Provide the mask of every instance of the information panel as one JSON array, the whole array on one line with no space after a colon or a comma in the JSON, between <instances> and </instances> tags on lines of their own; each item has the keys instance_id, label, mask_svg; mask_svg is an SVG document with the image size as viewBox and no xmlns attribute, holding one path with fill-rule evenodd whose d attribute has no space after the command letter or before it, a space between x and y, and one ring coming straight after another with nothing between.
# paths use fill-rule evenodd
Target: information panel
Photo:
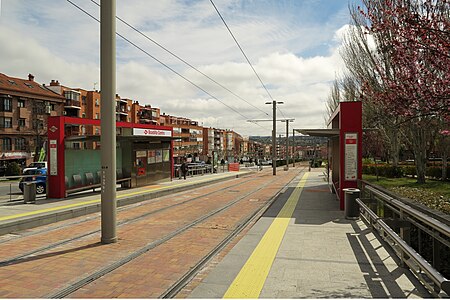
<instances>
[{"instance_id":1,"label":"information panel","mask_svg":"<svg viewBox=\"0 0 450 300\"><path fill-rule=\"evenodd\" d=\"M345 166L345 180L350 181L357 181L358 165L358 153L357 149L358 141L358 133L345 133L345 162L344 160Z\"/></svg>"},{"instance_id":2,"label":"information panel","mask_svg":"<svg viewBox=\"0 0 450 300\"><path fill-rule=\"evenodd\" d=\"M49 147L50 153L49 157L50 171L50 175L56 176L58 172L57 171L58 166L57 163L58 162L57 155L57 140L50 140Z\"/></svg>"}]
</instances>

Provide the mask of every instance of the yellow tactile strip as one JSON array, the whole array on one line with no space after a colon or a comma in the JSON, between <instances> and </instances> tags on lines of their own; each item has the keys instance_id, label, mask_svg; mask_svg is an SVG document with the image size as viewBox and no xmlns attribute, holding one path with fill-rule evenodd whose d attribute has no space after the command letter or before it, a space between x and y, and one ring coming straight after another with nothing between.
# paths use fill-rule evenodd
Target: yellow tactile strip
<instances>
[{"instance_id":1,"label":"yellow tactile strip","mask_svg":"<svg viewBox=\"0 0 450 300\"><path fill-rule=\"evenodd\" d=\"M276 254L280 246L286 230L306 182L309 173L305 173L299 182L297 186L290 196L288 200L272 223L255 249L225 294L223 298L258 298L268 275Z\"/></svg>"}]
</instances>

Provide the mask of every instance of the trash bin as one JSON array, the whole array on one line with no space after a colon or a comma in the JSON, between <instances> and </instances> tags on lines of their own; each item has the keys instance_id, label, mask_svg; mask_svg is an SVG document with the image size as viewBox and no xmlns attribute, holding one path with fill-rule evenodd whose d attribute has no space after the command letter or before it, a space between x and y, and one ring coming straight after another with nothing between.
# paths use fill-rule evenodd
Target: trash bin
<instances>
[{"instance_id":1,"label":"trash bin","mask_svg":"<svg viewBox=\"0 0 450 300\"><path fill-rule=\"evenodd\" d=\"M343 190L345 194L345 218L348 219L353 219L351 220L359 219L359 206L357 202L356 203L356 199L360 197L360 190L355 188L346 188L348 189L343 189Z\"/></svg>"},{"instance_id":2,"label":"trash bin","mask_svg":"<svg viewBox=\"0 0 450 300\"><path fill-rule=\"evenodd\" d=\"M30 181L32 182L24 182L24 190L23 188L24 194L23 193L24 198L24 203L31 202L35 202L36 200L36 182Z\"/></svg>"}]
</instances>

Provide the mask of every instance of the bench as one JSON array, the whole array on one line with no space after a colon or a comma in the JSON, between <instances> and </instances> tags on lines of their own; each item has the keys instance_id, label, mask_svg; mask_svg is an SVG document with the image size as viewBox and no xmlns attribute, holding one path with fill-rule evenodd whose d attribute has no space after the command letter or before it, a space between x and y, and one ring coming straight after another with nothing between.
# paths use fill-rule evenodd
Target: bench
<instances>
[{"instance_id":1,"label":"bench","mask_svg":"<svg viewBox=\"0 0 450 300\"><path fill-rule=\"evenodd\" d=\"M65 178L66 182L66 186L65 197L69 194L78 192L92 189L95 193L95 189L101 187L101 171L97 171L97 177L95 180L93 174L89 172L84 174L86 181L85 179L86 184L83 185L81 176L78 174L74 174L72 177L74 183L74 187L68 188L68 177ZM116 183L127 183L128 187L131 187L131 177L122 178L122 171L117 169L116 174Z\"/></svg>"}]
</instances>

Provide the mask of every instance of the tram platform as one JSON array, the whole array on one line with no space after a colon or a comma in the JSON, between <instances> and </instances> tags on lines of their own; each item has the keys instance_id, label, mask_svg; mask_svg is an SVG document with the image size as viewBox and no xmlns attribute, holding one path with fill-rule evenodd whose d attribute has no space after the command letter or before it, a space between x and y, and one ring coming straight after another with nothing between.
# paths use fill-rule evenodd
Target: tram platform
<instances>
[{"instance_id":1,"label":"tram platform","mask_svg":"<svg viewBox=\"0 0 450 300\"><path fill-rule=\"evenodd\" d=\"M95 191L89 190L69 195L69 197L62 199L46 199L39 196L34 203L24 203L23 200L4 203L0 207L0 235L36 227L100 211L101 196L99 187ZM118 189L116 194L118 207L186 190L246 175L255 171L243 169L242 171L234 172L218 173L195 176L188 176L186 181L175 177L172 181L162 182L157 184L131 189Z\"/></svg>"},{"instance_id":2,"label":"tram platform","mask_svg":"<svg viewBox=\"0 0 450 300\"><path fill-rule=\"evenodd\" d=\"M158 202L141 205L129 205L132 209L122 212L124 223L120 228L120 239L116 244L99 245L98 219L44 226L40 230L20 231L19 223L36 222L49 222L66 214L77 215L100 204L100 194L81 195L61 201L43 200L20 207L0 206L0 227L5 228L7 223L16 222L18 235L11 234L0 237L0 298L62 298L69 294L71 298L158 298L169 285L183 277L187 270L193 269L199 257L205 257L210 251L206 245L222 238L229 229L224 221L236 218L244 209L265 201L264 197L274 199L273 203L250 228L245 230L200 271L175 297L180 298L427 298L429 294L407 269L398 266L394 255L384 247L382 242L359 220L346 220L335 197L330 191L320 168L309 171L305 168L296 167L272 177L271 170L263 170L257 178L237 183L227 192L217 190L222 195L209 202L204 199L192 206L181 196L177 199L165 199L179 205L170 213L162 211ZM192 177L138 189L117 191L117 201L138 201L139 197L155 197L190 189L201 184L211 187L211 183L248 175L245 171ZM181 232L178 226L186 226L189 215L195 213L199 205L205 205L205 211L217 210L217 218L202 225L186 228L185 235L175 236L173 232ZM244 206L219 213L220 198L243 198L247 196L234 196L242 186L261 189L261 194L249 194ZM156 248L165 236L170 237L160 250ZM148 217L151 206L155 206L152 217ZM262 191L262 182L268 183Z\"/></svg>"},{"instance_id":3,"label":"tram platform","mask_svg":"<svg viewBox=\"0 0 450 300\"><path fill-rule=\"evenodd\" d=\"M283 194L221 261L212 268L206 270L188 286L180 297L193 298L425 298L430 297L429 293L408 270L399 266L395 254L385 249L385 245L361 220L347 220L339 207L339 203L324 181L320 168L313 170L289 185L291 192Z\"/></svg>"}]
</instances>

